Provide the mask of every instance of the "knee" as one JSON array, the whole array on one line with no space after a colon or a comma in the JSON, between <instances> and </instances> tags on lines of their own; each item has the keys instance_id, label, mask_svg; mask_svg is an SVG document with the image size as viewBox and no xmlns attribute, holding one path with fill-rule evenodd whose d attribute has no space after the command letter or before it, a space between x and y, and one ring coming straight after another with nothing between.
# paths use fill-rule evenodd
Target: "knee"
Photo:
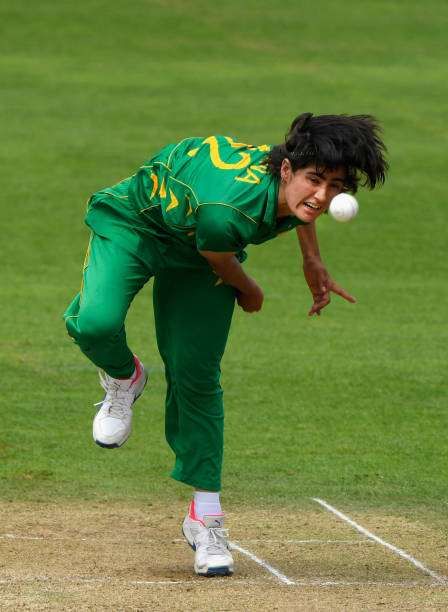
<instances>
[{"instance_id":1,"label":"knee","mask_svg":"<svg viewBox=\"0 0 448 612\"><path fill-rule=\"evenodd\" d=\"M81 312L78 316L66 319L66 325L69 335L79 344L86 346L100 344L113 338L119 334L123 325L123 321L110 318L101 318L96 315L89 312Z\"/></svg>"},{"instance_id":2,"label":"knee","mask_svg":"<svg viewBox=\"0 0 448 612\"><path fill-rule=\"evenodd\" d=\"M172 374L178 388L182 388L191 392L201 395L212 395L221 394L220 377L220 371L219 362L214 364L213 360L200 362L190 358L183 359L178 358L174 360Z\"/></svg>"}]
</instances>

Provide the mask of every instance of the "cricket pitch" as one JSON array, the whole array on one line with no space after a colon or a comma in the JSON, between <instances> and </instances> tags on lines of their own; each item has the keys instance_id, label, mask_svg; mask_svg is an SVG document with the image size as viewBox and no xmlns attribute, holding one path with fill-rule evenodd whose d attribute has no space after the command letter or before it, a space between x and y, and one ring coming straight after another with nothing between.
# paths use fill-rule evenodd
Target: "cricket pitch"
<instances>
[{"instance_id":1,"label":"cricket pitch","mask_svg":"<svg viewBox=\"0 0 448 612\"><path fill-rule=\"evenodd\" d=\"M83 503L0 503L0 609L5 610L307 610L447 609L448 605L448 583L442 581L448 574L446 535L440 529L417 520L404 519L397 514L359 513L353 518L378 535L413 555L441 577L439 582L318 507L294 513L289 509L246 510L227 514L231 541L250 555L234 550L235 575L227 578L200 578L193 573L193 553L183 539L180 531L185 505L171 507L169 513L153 504L114 504L90 501Z\"/></svg>"}]
</instances>

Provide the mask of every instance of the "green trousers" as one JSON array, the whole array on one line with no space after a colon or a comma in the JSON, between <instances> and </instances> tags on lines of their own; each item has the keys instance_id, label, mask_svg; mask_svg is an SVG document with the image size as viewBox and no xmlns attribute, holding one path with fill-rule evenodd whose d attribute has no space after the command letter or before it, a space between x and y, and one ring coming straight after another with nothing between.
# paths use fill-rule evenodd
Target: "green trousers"
<instances>
[{"instance_id":1,"label":"green trousers","mask_svg":"<svg viewBox=\"0 0 448 612\"><path fill-rule=\"evenodd\" d=\"M89 359L113 377L130 377L134 367L133 355L126 342L125 319L129 307L135 295L150 278L154 277L153 301L158 348L165 365L167 386L165 428L166 438L176 457L172 477L198 489L220 491L223 450L223 405L220 381L220 363L226 344L235 302L235 290L221 283L209 266L178 267L173 259L172 267L166 253L162 258L155 242L154 248L146 247L143 255L126 251L109 239L93 234L85 264L81 291L74 299L64 314L68 332Z\"/></svg>"}]
</instances>

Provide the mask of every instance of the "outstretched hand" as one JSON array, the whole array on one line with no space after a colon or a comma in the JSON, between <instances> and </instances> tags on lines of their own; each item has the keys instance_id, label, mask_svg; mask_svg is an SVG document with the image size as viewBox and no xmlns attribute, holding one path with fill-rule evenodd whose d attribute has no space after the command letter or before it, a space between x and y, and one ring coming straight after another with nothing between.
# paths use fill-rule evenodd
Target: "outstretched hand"
<instances>
[{"instance_id":1,"label":"outstretched hand","mask_svg":"<svg viewBox=\"0 0 448 612\"><path fill-rule=\"evenodd\" d=\"M303 266L304 275L313 298L313 303L308 315L312 316L315 314L320 316L321 310L327 306L331 300L330 294L334 293L340 296L347 301L351 303L356 303L356 299L352 296L339 285L333 281L319 257L312 257L305 260Z\"/></svg>"}]
</instances>

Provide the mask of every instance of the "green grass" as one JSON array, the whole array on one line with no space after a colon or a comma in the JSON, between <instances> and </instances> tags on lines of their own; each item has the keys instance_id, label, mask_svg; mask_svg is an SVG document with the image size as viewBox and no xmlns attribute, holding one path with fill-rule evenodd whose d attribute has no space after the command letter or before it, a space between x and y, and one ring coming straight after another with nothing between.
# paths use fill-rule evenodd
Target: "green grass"
<instances>
[{"instance_id":1,"label":"green grass","mask_svg":"<svg viewBox=\"0 0 448 612\"><path fill-rule=\"evenodd\" d=\"M67 338L60 315L78 287L87 232L81 223L86 200L92 192L127 175L160 146L194 134L225 133L256 143L280 141L291 119L300 112L373 113L383 121L392 170L386 187L377 193L360 192L361 214L351 225L339 225L326 218L319 223L321 248L332 275L359 298L354 307L335 299L319 320L305 317L310 301L300 270L297 248L292 235L251 250L247 266L265 289L266 305L258 316L237 312L223 367L226 408L226 452L224 478L226 497L232 502L300 503L311 494L371 506L430 506L446 510L448 459L446 399L447 291L445 177L448 134L444 109L448 95L445 34L448 23L448 10L445 1L346 2L343 6L326 0L315 4L258 2L155 1L58 3L42 0L31 10L23 0L1 11L2 148L1 161L3 171L1 365L3 373L0 440L0 496L5 499L93 498L149 499L186 496L181 485L166 480L173 458L163 438L164 376L154 337L149 286L138 297L129 316L128 331L131 345L152 369L152 387L137 405L133 438L118 452L106 452L90 442L93 403L102 397L94 370Z\"/></svg>"}]
</instances>

